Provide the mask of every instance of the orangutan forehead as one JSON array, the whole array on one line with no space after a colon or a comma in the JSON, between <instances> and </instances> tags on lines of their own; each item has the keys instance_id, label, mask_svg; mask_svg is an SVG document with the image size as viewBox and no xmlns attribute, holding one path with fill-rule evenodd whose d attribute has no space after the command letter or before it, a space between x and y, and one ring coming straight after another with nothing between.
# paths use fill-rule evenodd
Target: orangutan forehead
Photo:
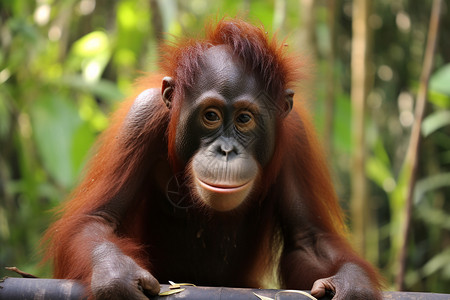
<instances>
[{"instance_id":1,"label":"orangutan forehead","mask_svg":"<svg viewBox=\"0 0 450 300\"><path fill-rule=\"evenodd\" d=\"M183 39L177 43L166 45L163 49L164 56L161 63L161 67L167 76L172 76L180 87L189 88L195 83L192 75L201 71L201 63L204 53L215 46L224 46L229 47L234 55L239 58L241 63L260 79L260 82L264 85L264 89L273 96L282 94L285 89L292 87L292 84L298 80L299 68L298 60L295 60L285 52L285 47L277 43L274 39L270 39L265 31L263 27L255 27L244 22L233 21L222 21L215 27L206 28L206 34L204 39Z\"/></svg>"},{"instance_id":2,"label":"orangutan forehead","mask_svg":"<svg viewBox=\"0 0 450 300\"><path fill-rule=\"evenodd\" d=\"M229 46L225 45L220 45L207 49L202 56L199 71L193 75L194 81L193 85L188 89L192 92L203 92L209 90L214 90L226 97L233 98L237 96L236 93L248 92L251 91L256 94L264 87L259 82L261 81L256 74L250 70L242 63L241 59L234 54Z\"/></svg>"}]
</instances>

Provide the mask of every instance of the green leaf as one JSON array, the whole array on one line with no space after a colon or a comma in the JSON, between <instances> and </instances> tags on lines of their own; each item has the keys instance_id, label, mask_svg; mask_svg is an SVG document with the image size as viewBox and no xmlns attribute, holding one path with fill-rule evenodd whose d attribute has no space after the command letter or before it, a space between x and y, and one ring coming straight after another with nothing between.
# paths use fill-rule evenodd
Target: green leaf
<instances>
[{"instance_id":1,"label":"green leaf","mask_svg":"<svg viewBox=\"0 0 450 300\"><path fill-rule=\"evenodd\" d=\"M99 31L94 31L84 36L75 42L72 48L73 53L78 56L89 58L94 56L103 54L110 51L110 43L108 37L105 32Z\"/></svg>"},{"instance_id":2,"label":"green leaf","mask_svg":"<svg viewBox=\"0 0 450 300\"><path fill-rule=\"evenodd\" d=\"M448 109L450 108L450 96L431 90L429 90L428 94L428 98L429 102L430 102L436 106L441 108Z\"/></svg>"},{"instance_id":3,"label":"green leaf","mask_svg":"<svg viewBox=\"0 0 450 300\"><path fill-rule=\"evenodd\" d=\"M112 51L111 44L107 35L101 31L94 31L84 36L75 42L71 49L70 56L67 62L68 67L71 67L77 69L81 66L83 76L87 81L96 83L98 82L106 66L110 60Z\"/></svg>"},{"instance_id":4,"label":"green leaf","mask_svg":"<svg viewBox=\"0 0 450 300\"><path fill-rule=\"evenodd\" d=\"M450 111L438 111L431 114L424 119L422 125L422 129L421 127L422 132L425 137L429 135L439 129L447 125L450 125Z\"/></svg>"},{"instance_id":5,"label":"green leaf","mask_svg":"<svg viewBox=\"0 0 450 300\"><path fill-rule=\"evenodd\" d=\"M442 229L450 230L450 215L446 213L446 212L439 208L426 207L430 205L420 205L420 209L417 210L417 216L421 218L425 223L432 225L434 225Z\"/></svg>"},{"instance_id":6,"label":"green leaf","mask_svg":"<svg viewBox=\"0 0 450 300\"><path fill-rule=\"evenodd\" d=\"M446 187L450 186L450 173L442 173L431 176L430 176L417 182L415 187L414 200L415 204L419 203L420 201L423 197L426 192L444 187Z\"/></svg>"},{"instance_id":7,"label":"green leaf","mask_svg":"<svg viewBox=\"0 0 450 300\"><path fill-rule=\"evenodd\" d=\"M110 81L102 79L97 82L89 82L85 80L82 76L74 75L65 76L58 81L54 84L64 85L68 87L94 94L95 95L111 103L112 102L122 99L124 97L122 93L115 84Z\"/></svg>"},{"instance_id":8,"label":"green leaf","mask_svg":"<svg viewBox=\"0 0 450 300\"><path fill-rule=\"evenodd\" d=\"M37 99L32 103L31 116L36 144L40 155L46 169L58 183L64 187L69 188L72 184L78 173L78 168L73 166L77 164L73 162L74 137L76 133L82 125L77 109L73 102L60 95L56 95L43 93L41 97Z\"/></svg>"},{"instance_id":9,"label":"green leaf","mask_svg":"<svg viewBox=\"0 0 450 300\"><path fill-rule=\"evenodd\" d=\"M366 165L366 170L367 176L379 186L384 189L388 193L393 191L396 185L396 183L392 175L390 170L387 165L383 161L383 160L378 157L372 156L367 160Z\"/></svg>"},{"instance_id":10,"label":"green leaf","mask_svg":"<svg viewBox=\"0 0 450 300\"><path fill-rule=\"evenodd\" d=\"M70 151L72 166L72 168L75 173L75 175L80 173L85 161L86 161L87 155L95 140L96 136L93 131L90 125L86 122L81 124L81 126L74 132L71 153Z\"/></svg>"},{"instance_id":11,"label":"green leaf","mask_svg":"<svg viewBox=\"0 0 450 300\"><path fill-rule=\"evenodd\" d=\"M448 96L450 96L450 64L445 65L439 69L431 76L429 84L429 89L444 94Z\"/></svg>"},{"instance_id":12,"label":"green leaf","mask_svg":"<svg viewBox=\"0 0 450 300\"><path fill-rule=\"evenodd\" d=\"M423 268L423 273L424 271L425 276L429 276L450 265L450 249L448 249L436 255L425 264Z\"/></svg>"}]
</instances>

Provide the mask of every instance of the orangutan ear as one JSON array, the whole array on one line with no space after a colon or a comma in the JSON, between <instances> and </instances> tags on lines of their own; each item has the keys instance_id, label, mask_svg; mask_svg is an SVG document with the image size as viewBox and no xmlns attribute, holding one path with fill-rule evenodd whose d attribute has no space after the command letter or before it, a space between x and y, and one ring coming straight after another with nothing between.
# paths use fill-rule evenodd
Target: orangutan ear
<instances>
[{"instance_id":1,"label":"orangutan ear","mask_svg":"<svg viewBox=\"0 0 450 300\"><path fill-rule=\"evenodd\" d=\"M173 78L169 77L164 77L162 81L162 88L161 90L162 98L164 102L169 109L171 109L172 106L173 94L175 86L175 82L174 82Z\"/></svg>"},{"instance_id":2,"label":"orangutan ear","mask_svg":"<svg viewBox=\"0 0 450 300\"><path fill-rule=\"evenodd\" d=\"M293 103L294 91L290 89L286 89L285 92L284 105L282 113L283 118L284 117L286 117L292 109L293 107Z\"/></svg>"}]
</instances>

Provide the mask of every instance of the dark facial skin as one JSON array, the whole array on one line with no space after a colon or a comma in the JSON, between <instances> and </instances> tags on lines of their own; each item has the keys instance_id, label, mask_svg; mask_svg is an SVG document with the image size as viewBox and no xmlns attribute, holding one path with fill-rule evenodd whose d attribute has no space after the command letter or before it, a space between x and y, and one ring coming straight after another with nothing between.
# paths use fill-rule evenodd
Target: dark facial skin
<instances>
[{"instance_id":1,"label":"dark facial skin","mask_svg":"<svg viewBox=\"0 0 450 300\"><path fill-rule=\"evenodd\" d=\"M273 109L265 102L266 98L262 97L262 89L254 75L246 71L242 63L224 46L216 46L206 51L202 61L202 72L195 77L195 85L185 93L185 97L181 107L179 120L177 125L176 146L177 156L186 164L191 163L192 170L196 193L202 201L215 210L220 211L228 211L236 208L250 195L254 185L258 181L259 171L269 162L274 150L276 126L276 117ZM165 88L170 86L170 78L166 78L163 84L163 98L170 108L169 89Z\"/></svg>"}]
</instances>

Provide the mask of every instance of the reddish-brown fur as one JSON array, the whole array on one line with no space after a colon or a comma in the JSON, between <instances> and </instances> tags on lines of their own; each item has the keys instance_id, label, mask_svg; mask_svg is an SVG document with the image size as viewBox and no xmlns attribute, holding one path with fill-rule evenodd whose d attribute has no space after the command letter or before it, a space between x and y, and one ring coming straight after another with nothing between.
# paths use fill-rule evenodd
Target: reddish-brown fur
<instances>
[{"instance_id":1,"label":"reddish-brown fur","mask_svg":"<svg viewBox=\"0 0 450 300\"><path fill-rule=\"evenodd\" d=\"M46 239L50 240L47 256L54 261L54 277L79 279L88 282L92 271L90 239L95 240L95 236L82 233L83 226L90 221L96 222L99 217L96 212L108 207L111 199L119 197L126 203L122 216L109 216L113 221L121 220L116 229L116 235L108 235L108 239L117 244L121 250L153 273L161 274L159 280L171 279L178 280L162 270L174 269L155 259L166 255L157 251L154 241L165 241L176 257L180 241L176 235L178 226L185 226L178 219L166 220L154 198L164 196L155 191L157 184L153 184L158 161L162 158L170 162L174 173L185 168L176 157L174 143L180 104L183 98L183 91L192 85L192 75L200 71L199 57L211 46L223 44L230 45L234 52L254 74L258 74L260 80L266 84L266 90L277 103L282 103L284 90L292 87L300 77L298 58L286 54L284 44L278 44L275 39L269 39L263 29L251 26L241 20L221 20L217 26L208 25L205 39L187 39L164 47L161 68L164 74L173 77L177 85L175 90L173 108L169 111L161 100L152 112L153 116L144 124L139 124L134 131L124 129L128 112L135 98L130 98L114 115L111 126L101 137L83 180L61 210L61 217L47 232ZM285 118L279 118L277 132L277 147L271 162L264 168L261 187L248 210L224 216L213 213L204 217L204 211L194 212L197 222L203 222L216 229L218 236L232 232L236 229L227 218L248 225L240 216L253 220L256 225L249 225L248 232L240 237L250 253L237 257L241 259L255 257L236 268L236 281L205 280L199 275L197 284L257 285L251 273L262 270L262 265L271 260L274 242L280 247L279 240L284 236L278 226L291 223L282 219L283 206L300 205L305 213L298 217L315 232L324 232L333 246L332 257L324 256L323 261L312 261L304 263L294 257L282 270L289 273L290 269L303 265L308 266L296 278L304 288L309 288L316 279L334 275L344 262L352 261L363 267L374 284L378 285L375 271L352 251L345 239L345 228L342 215L325 160L306 111L295 103L295 110ZM138 84L139 92L150 87L160 87L161 77L158 83L142 81ZM301 196L285 188L289 178L295 178L296 190L301 191ZM267 251L261 251L252 245L261 241ZM283 285L292 286L291 279L286 277ZM224 242L218 237L208 237L218 243ZM182 262L183 256L179 260L174 257L174 264ZM186 276L183 281L197 279ZM292 246L285 240L285 249ZM187 263L178 268L190 268ZM210 258L210 253L203 253L206 258ZM163 228L164 234L155 233ZM199 268L211 268L200 264Z\"/></svg>"}]
</instances>

